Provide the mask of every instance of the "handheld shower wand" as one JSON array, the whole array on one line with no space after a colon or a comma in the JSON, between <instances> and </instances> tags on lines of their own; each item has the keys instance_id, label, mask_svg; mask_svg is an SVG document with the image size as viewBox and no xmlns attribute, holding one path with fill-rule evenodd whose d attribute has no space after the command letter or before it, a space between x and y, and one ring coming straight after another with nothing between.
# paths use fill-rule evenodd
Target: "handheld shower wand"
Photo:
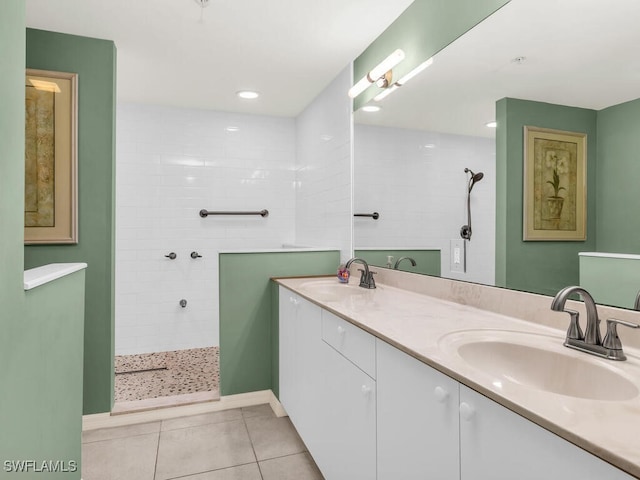
<instances>
[{"instance_id":1,"label":"handheld shower wand","mask_svg":"<svg viewBox=\"0 0 640 480\"><path fill-rule=\"evenodd\" d=\"M483 178L484 174L481 172L475 173L471 170L465 167L464 172L472 174L468 184L467 203L467 209L468 223L462 226L460 230L460 234L463 239L470 240L472 234L471 221L470 198L470 194L475 184Z\"/></svg>"}]
</instances>

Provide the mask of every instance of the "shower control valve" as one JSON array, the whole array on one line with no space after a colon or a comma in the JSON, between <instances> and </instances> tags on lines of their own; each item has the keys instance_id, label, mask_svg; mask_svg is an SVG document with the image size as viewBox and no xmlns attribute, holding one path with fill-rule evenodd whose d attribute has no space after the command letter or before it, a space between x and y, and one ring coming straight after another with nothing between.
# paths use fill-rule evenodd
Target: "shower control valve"
<instances>
[{"instance_id":1,"label":"shower control valve","mask_svg":"<svg viewBox=\"0 0 640 480\"><path fill-rule=\"evenodd\" d=\"M202 258L202 254L201 256L197 251L192 251L190 255L192 259Z\"/></svg>"},{"instance_id":2,"label":"shower control valve","mask_svg":"<svg viewBox=\"0 0 640 480\"><path fill-rule=\"evenodd\" d=\"M165 255L165 257L170 259L171 260L175 260L177 258L177 254L175 252L171 252L167 255Z\"/></svg>"}]
</instances>

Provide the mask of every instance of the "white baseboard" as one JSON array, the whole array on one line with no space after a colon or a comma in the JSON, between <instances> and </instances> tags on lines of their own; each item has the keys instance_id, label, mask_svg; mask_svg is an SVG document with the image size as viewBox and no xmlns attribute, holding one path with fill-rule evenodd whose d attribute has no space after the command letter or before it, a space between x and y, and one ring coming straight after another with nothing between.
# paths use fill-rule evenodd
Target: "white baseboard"
<instances>
[{"instance_id":1,"label":"white baseboard","mask_svg":"<svg viewBox=\"0 0 640 480\"><path fill-rule=\"evenodd\" d=\"M103 428L109 428L135 424L152 422L171 418L208 413L268 403L278 417L287 416L286 412L279 401L271 390L260 391L220 397L219 401L215 401L150 410L132 413L125 413L114 415L108 412L83 416L83 431L93 430Z\"/></svg>"}]
</instances>

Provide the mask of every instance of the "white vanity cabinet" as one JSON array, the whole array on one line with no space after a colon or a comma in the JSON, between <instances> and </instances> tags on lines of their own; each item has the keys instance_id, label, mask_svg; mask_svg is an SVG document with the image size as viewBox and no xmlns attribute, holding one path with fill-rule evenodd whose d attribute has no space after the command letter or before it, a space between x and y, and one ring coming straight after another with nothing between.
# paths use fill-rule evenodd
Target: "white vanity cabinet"
<instances>
[{"instance_id":1,"label":"white vanity cabinet","mask_svg":"<svg viewBox=\"0 0 640 480\"><path fill-rule=\"evenodd\" d=\"M417 479L460 480L631 480L635 478L434 369L422 362L280 286L279 352L280 400L322 472L327 480L410 480Z\"/></svg>"},{"instance_id":2,"label":"white vanity cabinet","mask_svg":"<svg viewBox=\"0 0 640 480\"><path fill-rule=\"evenodd\" d=\"M327 480L376 480L376 386L374 378L364 371L363 367L375 376L375 341L374 337L280 286L279 297L279 355L280 369L279 392L280 400L297 430Z\"/></svg>"},{"instance_id":3,"label":"white vanity cabinet","mask_svg":"<svg viewBox=\"0 0 640 480\"><path fill-rule=\"evenodd\" d=\"M362 370L358 362L364 358L371 359L371 365L375 368L375 341L374 337L326 311L323 311L323 345L322 354L323 372L321 376L323 389L321 396L323 425L319 432L322 438L310 451L326 479L337 480L351 480L355 479L376 480L376 381Z\"/></svg>"},{"instance_id":4,"label":"white vanity cabinet","mask_svg":"<svg viewBox=\"0 0 640 480\"><path fill-rule=\"evenodd\" d=\"M317 376L323 369L321 354L321 308L280 286L279 298L279 398L300 435L310 448L316 431L323 426L317 414L320 407L321 386Z\"/></svg>"},{"instance_id":5,"label":"white vanity cabinet","mask_svg":"<svg viewBox=\"0 0 640 480\"><path fill-rule=\"evenodd\" d=\"M538 480L543 479L556 480L631 480L635 478L561 438L461 384L460 386L460 478L464 480Z\"/></svg>"},{"instance_id":6,"label":"white vanity cabinet","mask_svg":"<svg viewBox=\"0 0 640 480\"><path fill-rule=\"evenodd\" d=\"M422 479L459 480L459 445L458 382L381 340L377 340L377 445L378 480L414 480Z\"/></svg>"}]
</instances>

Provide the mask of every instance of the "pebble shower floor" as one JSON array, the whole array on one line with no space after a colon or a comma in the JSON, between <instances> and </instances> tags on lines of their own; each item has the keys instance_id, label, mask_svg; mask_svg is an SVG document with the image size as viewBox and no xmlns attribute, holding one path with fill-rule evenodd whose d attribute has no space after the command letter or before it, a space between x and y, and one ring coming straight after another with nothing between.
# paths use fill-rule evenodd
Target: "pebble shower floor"
<instances>
[{"instance_id":1,"label":"pebble shower floor","mask_svg":"<svg viewBox=\"0 0 640 480\"><path fill-rule=\"evenodd\" d=\"M202 348L143 354L115 356L115 401L119 402L140 400L201 392L217 392L219 388L219 347Z\"/></svg>"}]
</instances>

